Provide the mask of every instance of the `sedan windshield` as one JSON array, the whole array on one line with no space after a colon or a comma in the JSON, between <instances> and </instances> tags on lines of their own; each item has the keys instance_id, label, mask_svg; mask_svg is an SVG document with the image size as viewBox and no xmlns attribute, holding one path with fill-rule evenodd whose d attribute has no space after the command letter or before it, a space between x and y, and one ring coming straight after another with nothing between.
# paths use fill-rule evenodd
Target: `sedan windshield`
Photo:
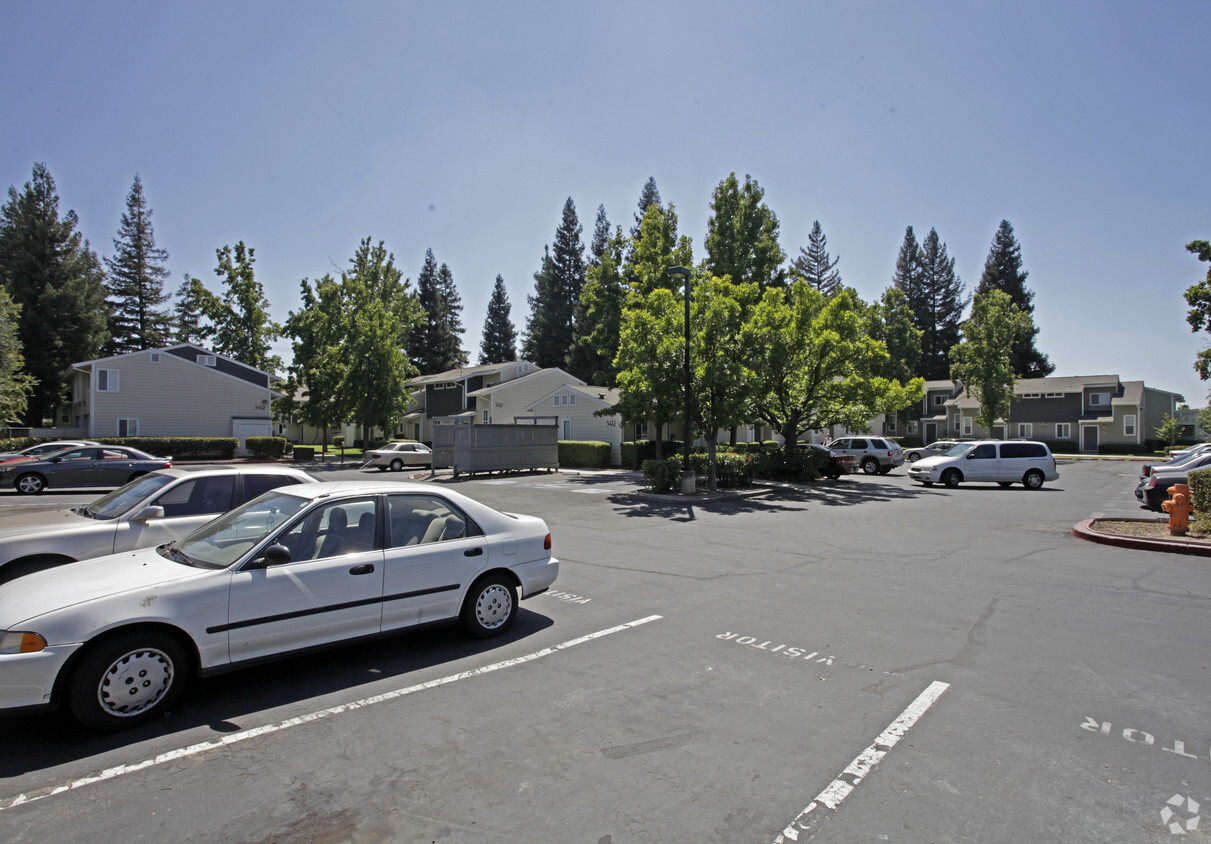
<instances>
[{"instance_id":1,"label":"sedan windshield","mask_svg":"<svg viewBox=\"0 0 1211 844\"><path fill-rule=\"evenodd\" d=\"M975 443L958 443L953 446L944 452L944 456L952 457L959 456L965 453L973 447Z\"/></svg>"},{"instance_id":2,"label":"sedan windshield","mask_svg":"<svg viewBox=\"0 0 1211 844\"><path fill-rule=\"evenodd\" d=\"M234 563L271 533L308 504L306 499L276 491L271 491L235 509L198 529L173 545L170 557L195 566L210 568L224 568Z\"/></svg>"},{"instance_id":3,"label":"sedan windshield","mask_svg":"<svg viewBox=\"0 0 1211 844\"><path fill-rule=\"evenodd\" d=\"M161 489L173 482L173 478L166 475L148 474L133 480L113 491L77 509L78 514L97 519L111 519L118 518Z\"/></svg>"}]
</instances>

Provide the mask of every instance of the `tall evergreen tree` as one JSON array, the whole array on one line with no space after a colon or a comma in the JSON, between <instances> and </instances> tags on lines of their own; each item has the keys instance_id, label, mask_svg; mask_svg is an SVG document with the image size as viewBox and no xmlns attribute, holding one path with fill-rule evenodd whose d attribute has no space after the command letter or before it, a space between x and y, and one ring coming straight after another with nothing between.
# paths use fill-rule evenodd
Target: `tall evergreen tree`
<instances>
[{"instance_id":1,"label":"tall evergreen tree","mask_svg":"<svg viewBox=\"0 0 1211 844\"><path fill-rule=\"evenodd\" d=\"M502 275L497 274L484 323L480 348L479 361L480 365L508 362L517 360L517 330L510 317L511 307Z\"/></svg>"},{"instance_id":2,"label":"tall evergreen tree","mask_svg":"<svg viewBox=\"0 0 1211 844\"><path fill-rule=\"evenodd\" d=\"M588 265L595 266L600 263L602 257L609 246L611 236L610 225L603 205L598 206L594 230L589 252Z\"/></svg>"},{"instance_id":3,"label":"tall evergreen tree","mask_svg":"<svg viewBox=\"0 0 1211 844\"><path fill-rule=\"evenodd\" d=\"M219 307L218 299L204 285L201 280L193 277L187 272L181 285L176 292L173 312L175 329L173 338L176 343L204 344L215 333L215 328L208 315L218 312Z\"/></svg>"},{"instance_id":4,"label":"tall evergreen tree","mask_svg":"<svg viewBox=\"0 0 1211 844\"><path fill-rule=\"evenodd\" d=\"M20 420L26 411L29 394L34 387L33 379L24 370L24 359L18 335L20 306L12 301L5 288L0 285L0 423L12 423Z\"/></svg>"},{"instance_id":5,"label":"tall evergreen tree","mask_svg":"<svg viewBox=\"0 0 1211 844\"><path fill-rule=\"evenodd\" d=\"M708 220L703 267L708 277L730 278L733 284L756 284L761 293L770 286L785 287L784 253L778 242L779 224L776 214L763 202L764 190L747 174L742 187L733 172L715 188L711 203L712 215Z\"/></svg>"},{"instance_id":6,"label":"tall evergreen tree","mask_svg":"<svg viewBox=\"0 0 1211 844\"><path fill-rule=\"evenodd\" d=\"M417 283L417 295L424 317L412 330L410 348L412 363L424 376L466 366L468 357L461 347L461 336L464 332L461 322L462 302L447 264L438 266L431 249L428 249Z\"/></svg>"},{"instance_id":7,"label":"tall evergreen tree","mask_svg":"<svg viewBox=\"0 0 1211 844\"><path fill-rule=\"evenodd\" d=\"M920 249L921 269L921 301L923 309L916 313L918 328L923 332L922 375L926 380L945 380L951 375L950 350L960 341L962 314L968 302L963 295L963 284L954 271L954 259L948 256L946 245L941 242L936 230L931 228Z\"/></svg>"},{"instance_id":8,"label":"tall evergreen tree","mask_svg":"<svg viewBox=\"0 0 1211 844\"><path fill-rule=\"evenodd\" d=\"M610 387L617 386L617 370L614 362L619 348L623 305L626 295L626 288L621 272L621 267L626 241L620 226L614 237L610 238L597 263L588 268L586 282L577 305L573 346L568 357L568 372L591 384Z\"/></svg>"},{"instance_id":9,"label":"tall evergreen tree","mask_svg":"<svg viewBox=\"0 0 1211 844\"><path fill-rule=\"evenodd\" d=\"M663 210L661 199L654 177L649 177L642 190L638 203L638 210L634 217L634 222L630 235L632 241L638 239L640 230L644 219L650 207L655 206L659 209Z\"/></svg>"},{"instance_id":10,"label":"tall evergreen tree","mask_svg":"<svg viewBox=\"0 0 1211 844\"><path fill-rule=\"evenodd\" d=\"M922 276L923 272L921 251L912 226L907 226L897 259L892 284L904 294L908 307L913 314L914 322L921 329L925 320L926 306L923 298L922 285Z\"/></svg>"},{"instance_id":11,"label":"tall evergreen tree","mask_svg":"<svg viewBox=\"0 0 1211 844\"><path fill-rule=\"evenodd\" d=\"M543 367L563 367L573 343L575 309L585 280L586 267L583 247L580 237L582 232L571 196L565 201L560 224L556 231L553 250L545 253L543 269L535 275L535 294L528 299L532 312L525 342L526 358Z\"/></svg>"},{"instance_id":12,"label":"tall evergreen tree","mask_svg":"<svg viewBox=\"0 0 1211 844\"><path fill-rule=\"evenodd\" d=\"M36 381L24 415L25 424L38 427L51 416L56 405L64 398L71 364L97 357L107 337L104 300L103 271L99 259L76 229L78 219L72 210L60 218L56 186L45 164L36 163L31 178L20 193L10 185L7 202L0 211L0 281L16 304L21 307L17 333L25 358L26 370Z\"/></svg>"},{"instance_id":13,"label":"tall evergreen tree","mask_svg":"<svg viewBox=\"0 0 1211 844\"><path fill-rule=\"evenodd\" d=\"M228 245L216 249L218 264L214 273L223 279L224 293L218 299L215 311L207 315L214 323L213 347L216 351L247 365L272 373L282 368L281 358L270 353L272 343L281 336L282 328L269 317L269 304L261 284L256 280L253 268L255 250L240 241L233 248Z\"/></svg>"},{"instance_id":14,"label":"tall evergreen tree","mask_svg":"<svg viewBox=\"0 0 1211 844\"><path fill-rule=\"evenodd\" d=\"M136 174L126 202L126 210L122 215L117 237L113 240L114 255L106 260L109 271L106 283L110 338L105 350L110 355L164 346L169 341L172 329L172 317L161 307L170 299L164 290L164 281L170 275L164 264L168 256L167 251L156 247L150 209L147 205L140 176Z\"/></svg>"},{"instance_id":15,"label":"tall evergreen tree","mask_svg":"<svg viewBox=\"0 0 1211 844\"><path fill-rule=\"evenodd\" d=\"M840 257L831 258L827 249L827 239L818 220L813 222L808 241L808 246L800 249L800 255L793 261L793 273L828 296L833 295L840 289L841 277L836 267Z\"/></svg>"},{"instance_id":16,"label":"tall evergreen tree","mask_svg":"<svg viewBox=\"0 0 1211 844\"><path fill-rule=\"evenodd\" d=\"M1017 307L1030 321L1030 329L1017 337L1011 355L1011 366L1016 377L1032 378L1049 376L1055 368L1047 356L1036 348L1036 339L1039 329L1033 323L1034 308L1033 304L1034 292L1028 289L1025 283L1028 273L1022 269L1021 252L1012 227L1008 220L1002 220L995 235L986 261L981 279L975 291L977 295L993 290L1000 290L1006 293Z\"/></svg>"}]
</instances>

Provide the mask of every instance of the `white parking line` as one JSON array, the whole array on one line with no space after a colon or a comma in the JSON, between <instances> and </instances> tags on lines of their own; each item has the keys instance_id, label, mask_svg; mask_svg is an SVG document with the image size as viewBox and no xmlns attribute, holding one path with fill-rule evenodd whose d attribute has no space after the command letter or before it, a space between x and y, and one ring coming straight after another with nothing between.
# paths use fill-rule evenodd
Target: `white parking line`
<instances>
[{"instance_id":1,"label":"white parking line","mask_svg":"<svg viewBox=\"0 0 1211 844\"><path fill-rule=\"evenodd\" d=\"M23 805L168 762L198 755L206 751L234 744L248 739L273 733L372 705L529 662L577 645L661 619L658 614L586 635L530 654L348 703L256 728L230 734L215 740L203 742L163 753L136 763L116 766L91 775L38 792L24 793L0 802L0 811Z\"/></svg>"},{"instance_id":2,"label":"white parking line","mask_svg":"<svg viewBox=\"0 0 1211 844\"><path fill-rule=\"evenodd\" d=\"M935 680L862 753L791 822L775 840L775 844L782 844L786 841L797 841L801 833L810 831L818 815L811 814L821 806L835 811L844 800L938 699L949 688L949 684Z\"/></svg>"}]
</instances>

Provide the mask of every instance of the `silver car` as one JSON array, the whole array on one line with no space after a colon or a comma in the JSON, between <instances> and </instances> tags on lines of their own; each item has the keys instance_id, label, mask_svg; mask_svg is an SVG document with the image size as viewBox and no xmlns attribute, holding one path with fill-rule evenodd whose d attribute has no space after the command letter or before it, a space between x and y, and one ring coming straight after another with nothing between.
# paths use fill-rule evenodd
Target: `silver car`
<instances>
[{"instance_id":1,"label":"silver car","mask_svg":"<svg viewBox=\"0 0 1211 844\"><path fill-rule=\"evenodd\" d=\"M408 466L428 467L432 465L432 454L430 449L422 443L407 441L400 441L388 443L364 453L368 465L376 468L380 471L390 470L399 471Z\"/></svg>"},{"instance_id":2,"label":"silver car","mask_svg":"<svg viewBox=\"0 0 1211 844\"><path fill-rule=\"evenodd\" d=\"M897 443L880 437L864 436L845 436L826 444L835 452L854 455L860 469L867 474L886 474L905 462L904 452Z\"/></svg>"},{"instance_id":3,"label":"silver car","mask_svg":"<svg viewBox=\"0 0 1211 844\"><path fill-rule=\"evenodd\" d=\"M179 468L164 469L146 474L91 502L72 509L0 514L0 584L34 571L79 560L162 544L179 538L234 507L277 487L316 481L311 475L292 467L259 465L243 467L223 466L191 471Z\"/></svg>"},{"instance_id":4,"label":"silver car","mask_svg":"<svg viewBox=\"0 0 1211 844\"><path fill-rule=\"evenodd\" d=\"M918 447L910 448L904 450L905 458L910 463L925 457L931 457L940 455L944 453L952 447L957 444L958 440L940 440Z\"/></svg>"},{"instance_id":5,"label":"silver car","mask_svg":"<svg viewBox=\"0 0 1211 844\"><path fill-rule=\"evenodd\" d=\"M4 461L23 458L28 459L40 459L62 450L85 446L99 446L100 443L93 441L53 441L30 446L18 451L0 453L0 461Z\"/></svg>"}]
</instances>

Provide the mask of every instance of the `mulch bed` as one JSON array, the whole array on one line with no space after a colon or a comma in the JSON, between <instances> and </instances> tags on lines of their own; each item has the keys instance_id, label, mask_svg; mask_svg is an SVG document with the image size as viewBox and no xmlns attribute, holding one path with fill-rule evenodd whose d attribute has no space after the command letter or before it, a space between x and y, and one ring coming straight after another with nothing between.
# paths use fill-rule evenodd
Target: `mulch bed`
<instances>
[{"instance_id":1,"label":"mulch bed","mask_svg":"<svg viewBox=\"0 0 1211 844\"><path fill-rule=\"evenodd\" d=\"M1093 519L1089 526L1091 530L1108 535L1127 536L1157 539L1180 539L1211 544L1211 534L1190 532L1182 536L1174 536L1169 532L1168 519L1149 520L1131 519L1100 519Z\"/></svg>"}]
</instances>

